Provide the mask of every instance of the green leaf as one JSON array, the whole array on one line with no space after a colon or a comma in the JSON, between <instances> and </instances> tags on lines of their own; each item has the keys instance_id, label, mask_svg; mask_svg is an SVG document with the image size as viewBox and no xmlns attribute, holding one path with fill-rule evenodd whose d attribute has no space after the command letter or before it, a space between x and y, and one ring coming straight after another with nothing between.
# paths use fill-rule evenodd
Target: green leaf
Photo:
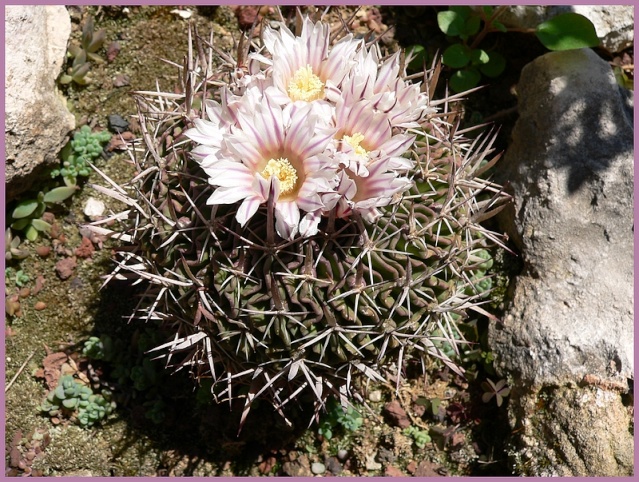
<instances>
[{"instance_id":1,"label":"green leaf","mask_svg":"<svg viewBox=\"0 0 639 482\"><path fill-rule=\"evenodd\" d=\"M60 384L61 385L58 385L54 391L54 394L58 399L63 400L65 399L64 387Z\"/></svg>"},{"instance_id":2,"label":"green leaf","mask_svg":"<svg viewBox=\"0 0 639 482\"><path fill-rule=\"evenodd\" d=\"M80 46L73 44L68 47L68 54L73 58L77 57L83 49Z\"/></svg>"},{"instance_id":3,"label":"green leaf","mask_svg":"<svg viewBox=\"0 0 639 482\"><path fill-rule=\"evenodd\" d=\"M72 64L72 67L74 71L80 66L85 64L87 59L86 55L86 51L82 49L80 49L77 53Z\"/></svg>"},{"instance_id":4,"label":"green leaf","mask_svg":"<svg viewBox=\"0 0 639 482\"><path fill-rule=\"evenodd\" d=\"M479 70L480 68L481 73L488 77L493 78L498 76L505 70L506 64L506 60L503 55L497 52L491 52L487 63L480 65Z\"/></svg>"},{"instance_id":5,"label":"green leaf","mask_svg":"<svg viewBox=\"0 0 639 482\"><path fill-rule=\"evenodd\" d=\"M550 50L559 51L591 47L598 46L600 42L594 26L590 20L581 14L570 12L558 15L549 20L538 25L536 31L536 35L544 46Z\"/></svg>"},{"instance_id":6,"label":"green leaf","mask_svg":"<svg viewBox=\"0 0 639 482\"><path fill-rule=\"evenodd\" d=\"M473 13L471 7L461 5L463 6L452 6L450 7L450 11L452 11L456 13L461 19L465 20Z\"/></svg>"},{"instance_id":7,"label":"green leaf","mask_svg":"<svg viewBox=\"0 0 639 482\"><path fill-rule=\"evenodd\" d=\"M78 400L74 398L69 398L71 399L66 399L62 400L62 405L67 408L70 409L75 409L77 404Z\"/></svg>"},{"instance_id":8,"label":"green leaf","mask_svg":"<svg viewBox=\"0 0 639 482\"><path fill-rule=\"evenodd\" d=\"M93 37L94 33L94 27L93 18L89 15L83 26L81 43L82 41L82 46L86 49L90 43Z\"/></svg>"},{"instance_id":9,"label":"green leaf","mask_svg":"<svg viewBox=\"0 0 639 482\"><path fill-rule=\"evenodd\" d=\"M463 30L465 21L464 17L460 15L456 12L451 9L444 11L438 13L437 17L438 25L441 31L445 34L451 36L458 36Z\"/></svg>"},{"instance_id":10,"label":"green leaf","mask_svg":"<svg viewBox=\"0 0 639 482\"><path fill-rule=\"evenodd\" d=\"M470 16L464 23L461 33L461 38L467 38L471 36L475 35L479 32L481 23L481 18L478 16Z\"/></svg>"},{"instance_id":11,"label":"green leaf","mask_svg":"<svg viewBox=\"0 0 639 482\"><path fill-rule=\"evenodd\" d=\"M59 83L63 85L69 84L71 83L73 79L72 76L66 74L62 74L58 80Z\"/></svg>"},{"instance_id":12,"label":"green leaf","mask_svg":"<svg viewBox=\"0 0 639 482\"><path fill-rule=\"evenodd\" d=\"M94 33L90 42L87 46L86 49L88 53L94 53L101 48L105 40L106 36L106 30L102 29Z\"/></svg>"},{"instance_id":13,"label":"green leaf","mask_svg":"<svg viewBox=\"0 0 639 482\"><path fill-rule=\"evenodd\" d=\"M12 214L12 219L18 219L25 218L32 214L36 209L38 205L38 201L34 199L28 199L18 203Z\"/></svg>"},{"instance_id":14,"label":"green leaf","mask_svg":"<svg viewBox=\"0 0 639 482\"><path fill-rule=\"evenodd\" d=\"M470 55L471 61L473 65L485 64L489 62L489 56L487 52L482 49L475 49L471 51Z\"/></svg>"},{"instance_id":15,"label":"green leaf","mask_svg":"<svg viewBox=\"0 0 639 482\"><path fill-rule=\"evenodd\" d=\"M31 224L32 219L30 218L23 218L18 220L11 224L11 228L17 231L23 230L27 226Z\"/></svg>"},{"instance_id":16,"label":"green leaf","mask_svg":"<svg viewBox=\"0 0 639 482\"><path fill-rule=\"evenodd\" d=\"M492 25L492 27L501 32L506 33L508 30L506 26L502 23L498 21L493 21L491 25Z\"/></svg>"},{"instance_id":17,"label":"green leaf","mask_svg":"<svg viewBox=\"0 0 639 482\"><path fill-rule=\"evenodd\" d=\"M66 175L68 176L63 176L63 180L65 185L69 187L75 187L77 184L77 177L70 175Z\"/></svg>"},{"instance_id":18,"label":"green leaf","mask_svg":"<svg viewBox=\"0 0 639 482\"><path fill-rule=\"evenodd\" d=\"M49 232L51 228L51 225L45 221L41 219L33 219L31 223L33 227L37 230L41 232Z\"/></svg>"},{"instance_id":19,"label":"green leaf","mask_svg":"<svg viewBox=\"0 0 639 482\"><path fill-rule=\"evenodd\" d=\"M45 194L44 198L44 202L49 203L57 203L66 200L74 194L76 190L76 186L62 186L53 189Z\"/></svg>"},{"instance_id":20,"label":"green leaf","mask_svg":"<svg viewBox=\"0 0 639 482\"><path fill-rule=\"evenodd\" d=\"M493 7L491 6L483 6L481 7L483 12L486 17L490 17L492 15L493 11Z\"/></svg>"},{"instance_id":21,"label":"green leaf","mask_svg":"<svg viewBox=\"0 0 639 482\"><path fill-rule=\"evenodd\" d=\"M453 68L461 68L465 66L469 63L470 59L470 49L462 44L453 44L446 49L443 54L442 58L442 62L446 65Z\"/></svg>"},{"instance_id":22,"label":"green leaf","mask_svg":"<svg viewBox=\"0 0 639 482\"><path fill-rule=\"evenodd\" d=\"M87 62L87 63L78 64L78 65L73 67L71 74L73 78L77 83L77 79L83 77L88 73L91 68L92 64Z\"/></svg>"},{"instance_id":23,"label":"green leaf","mask_svg":"<svg viewBox=\"0 0 639 482\"><path fill-rule=\"evenodd\" d=\"M449 84L452 90L458 93L463 92L477 86L481 78L481 75L477 69L473 68L469 68L455 72L451 78Z\"/></svg>"}]
</instances>

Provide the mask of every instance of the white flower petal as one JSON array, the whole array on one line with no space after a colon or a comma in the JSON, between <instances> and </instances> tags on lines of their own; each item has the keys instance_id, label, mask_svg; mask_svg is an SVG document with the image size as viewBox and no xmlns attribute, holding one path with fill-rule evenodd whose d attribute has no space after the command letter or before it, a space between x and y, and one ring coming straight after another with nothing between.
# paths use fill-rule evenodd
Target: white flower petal
<instances>
[{"instance_id":1,"label":"white flower petal","mask_svg":"<svg viewBox=\"0 0 639 482\"><path fill-rule=\"evenodd\" d=\"M251 170L241 163L235 161L223 160L219 160L208 165L202 165L202 167L209 177L209 183L216 186L225 187L230 187L246 185L252 183L254 176Z\"/></svg>"},{"instance_id":2,"label":"white flower petal","mask_svg":"<svg viewBox=\"0 0 639 482\"><path fill-rule=\"evenodd\" d=\"M264 201L263 199L257 196L250 196L246 197L238 209L236 214L236 218L242 227L243 227L257 211L259 207Z\"/></svg>"},{"instance_id":3,"label":"white flower petal","mask_svg":"<svg viewBox=\"0 0 639 482\"><path fill-rule=\"evenodd\" d=\"M285 239L293 239L297 233L300 219L300 213L296 203L294 202L277 202L275 205L275 224L276 230L281 237Z\"/></svg>"},{"instance_id":4,"label":"white flower petal","mask_svg":"<svg viewBox=\"0 0 639 482\"><path fill-rule=\"evenodd\" d=\"M223 204L232 204L251 195L252 193L250 189L239 187L218 187L208 199L206 203L210 205Z\"/></svg>"},{"instance_id":5,"label":"white flower petal","mask_svg":"<svg viewBox=\"0 0 639 482\"><path fill-rule=\"evenodd\" d=\"M299 232L301 236L307 237L316 235L318 232L318 228L321 218L321 213L318 212L314 213L307 213L301 220L299 224Z\"/></svg>"}]
</instances>

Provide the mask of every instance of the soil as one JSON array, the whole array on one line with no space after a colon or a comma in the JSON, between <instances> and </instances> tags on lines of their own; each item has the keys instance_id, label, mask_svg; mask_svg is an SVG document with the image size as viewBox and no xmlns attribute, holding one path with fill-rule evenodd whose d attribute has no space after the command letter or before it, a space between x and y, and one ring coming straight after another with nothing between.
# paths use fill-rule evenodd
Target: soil
<instances>
[{"instance_id":1,"label":"soil","mask_svg":"<svg viewBox=\"0 0 639 482\"><path fill-rule=\"evenodd\" d=\"M462 362L469 376L461 378L434 361L430 362L423 377L420 367L408 363L405 383L396 397L394 383L362 385L367 407L357 405L365 421L356 431L337 426L331 437L320 435L316 424L308 428L309 401L302 400L289 415L295 425L290 429L268 405L256 405L238 437L237 429L242 407L213 404L206 396L206 386L198 389L186 372L171 373L143 352L153 346L155 332L138 321L126 321L138 303L136 287L116 280L101 288L105 277L113 268L111 256L114 243L91 235L81 228L88 220L82 211L90 196L106 203L108 212L118 212L121 206L85 185L64 207L53 211L55 225L51 235L23 245L29 252L27 259L7 263L13 271L20 270L31 280L18 287L12 277L6 277L7 306L14 309L5 326L7 391L6 416L7 475L88 476L324 475L359 476L512 475L506 444L509 432L506 415L507 397L503 405L483 401L481 384L488 376L497 381L485 342L487 319L475 320L476 341L483 356ZM257 11L233 11L231 7L105 6L101 7L69 7L73 25L72 42L79 42L83 21L93 15L96 30L106 29L106 41L99 53L107 61L91 66L92 83L83 88L73 84L61 89L78 124L106 131L108 116L116 114L129 121L136 135L134 91L179 89L177 65L183 64L187 42L187 21L193 21L200 33L212 30L217 48L231 52L243 26L249 26ZM485 41L498 46L510 61L503 76L467 100L465 121L470 124L492 119L503 126L497 148L504 149L516 117L516 85L521 67L544 51L531 37L520 34L496 34ZM39 410L42 402L65 370L86 381L95 391L110 389L117 410L102 423L84 429L63 416L51 417ZM387 39L389 49L421 43L434 53L446 46L446 39L438 32L434 7L385 7L380 10L368 8L357 17L359 32L395 25L394 38ZM97 165L113 180L124 184L134 174L126 155L113 149ZM109 336L119 348L119 362L92 359L81 352L90 336ZM122 375L122 370L145 374L134 383ZM279 19L272 8L258 11L268 21ZM417 444L416 432L430 435L429 442ZM284 7L282 14L290 18L295 11ZM510 274L502 267L504 288ZM88 182L102 182L95 173ZM328 17L337 23L337 10ZM499 312L499 299L492 308Z\"/></svg>"}]
</instances>

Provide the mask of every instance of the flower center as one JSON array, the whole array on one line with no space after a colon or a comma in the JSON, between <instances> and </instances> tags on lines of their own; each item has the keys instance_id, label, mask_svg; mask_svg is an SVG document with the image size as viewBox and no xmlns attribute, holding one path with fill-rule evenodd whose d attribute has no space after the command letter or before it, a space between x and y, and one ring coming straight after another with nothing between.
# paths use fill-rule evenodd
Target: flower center
<instances>
[{"instance_id":1,"label":"flower center","mask_svg":"<svg viewBox=\"0 0 639 482\"><path fill-rule=\"evenodd\" d=\"M310 65L308 65L297 70L288 85L288 94L292 101L296 101L300 100L308 102L321 99L324 97L324 84L318 76L314 74Z\"/></svg>"},{"instance_id":2,"label":"flower center","mask_svg":"<svg viewBox=\"0 0 639 482\"><path fill-rule=\"evenodd\" d=\"M274 176L280 181L280 195L286 195L293 191L298 180L298 176L296 170L287 159L283 158L278 159L270 159L261 173L264 178L269 179Z\"/></svg>"},{"instance_id":3,"label":"flower center","mask_svg":"<svg viewBox=\"0 0 639 482\"><path fill-rule=\"evenodd\" d=\"M342 140L352 147L356 154L362 156L368 156L368 151L363 147L359 144L364 140L364 136L359 132L355 132L352 136L343 135Z\"/></svg>"}]
</instances>

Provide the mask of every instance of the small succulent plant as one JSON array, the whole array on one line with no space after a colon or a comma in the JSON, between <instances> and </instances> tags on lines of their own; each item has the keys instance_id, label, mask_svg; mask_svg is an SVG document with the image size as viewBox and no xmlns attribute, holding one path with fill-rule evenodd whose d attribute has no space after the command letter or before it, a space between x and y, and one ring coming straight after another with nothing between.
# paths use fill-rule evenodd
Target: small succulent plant
<instances>
[{"instance_id":1,"label":"small succulent plant","mask_svg":"<svg viewBox=\"0 0 639 482\"><path fill-rule=\"evenodd\" d=\"M318 427L318 434L329 440L331 439L337 430L344 430L353 432L359 429L363 423L363 416L352 406L345 408L334 398L327 400L326 411L320 419Z\"/></svg>"},{"instance_id":2,"label":"small succulent plant","mask_svg":"<svg viewBox=\"0 0 639 482\"><path fill-rule=\"evenodd\" d=\"M427 430L422 430L414 426L410 426L403 430L403 434L412 438L415 444L418 448L423 449L432 440Z\"/></svg>"},{"instance_id":3,"label":"small succulent plant","mask_svg":"<svg viewBox=\"0 0 639 482\"><path fill-rule=\"evenodd\" d=\"M36 240L41 232L49 233L51 225L42 219L44 213L48 204L52 204L59 203L69 198L76 192L76 186L60 186L45 192L39 192L35 198L29 198L18 202L12 212L10 228L16 231L23 231L26 239L32 242Z\"/></svg>"},{"instance_id":4,"label":"small succulent plant","mask_svg":"<svg viewBox=\"0 0 639 482\"><path fill-rule=\"evenodd\" d=\"M295 37L285 24L263 31L264 49L249 56L247 66L227 73L228 85L215 94L220 101L200 99L209 95L204 45L196 46L183 73L184 95L141 93L139 118L145 131L159 134L145 136L147 150L141 158L130 152L139 175L129 185L121 186L103 175L111 187L95 186L102 192L126 202L130 210L118 218L124 222L115 232L94 223L91 229L128 243L110 279L129 279L149 283L136 316L176 334L155 349L174 367L190 368L197 379L212 380L211 395L216 401L243 399L242 426L255 399L267 399L288 422L283 407L302 396L314 399L316 416L335 398L346 409L355 391L353 380L360 375L379 382L393 372L399 388L406 360L434 357L458 373L462 371L450 357L460 355L459 345L465 342L461 328L472 309L478 311L488 287L479 285L488 276L488 249L502 244L501 237L478 224L503 208L509 200L500 187L480 177L497 161L490 158L494 133L471 140L457 129L459 112L450 110L454 99L431 100L441 65L424 74L424 86L411 83L400 70L400 53L383 58L379 46L368 46L348 33L332 46L329 25L300 18L301 34Z\"/></svg>"},{"instance_id":5,"label":"small succulent plant","mask_svg":"<svg viewBox=\"0 0 639 482\"><path fill-rule=\"evenodd\" d=\"M26 258L29 254L28 250L24 249L20 249L21 242L21 238L13 233L10 227L5 232L5 261L18 260Z\"/></svg>"},{"instance_id":6,"label":"small succulent plant","mask_svg":"<svg viewBox=\"0 0 639 482\"><path fill-rule=\"evenodd\" d=\"M94 23L92 17L88 17L83 26L81 44L77 45L73 44L68 47L68 57L73 59L71 64L66 73L62 74L58 80L60 84L65 85L73 82L82 86L89 84L92 80L88 75L92 65L90 61L97 63L101 63L105 61L96 53L102 46L105 40L106 30L94 31Z\"/></svg>"},{"instance_id":7,"label":"small succulent plant","mask_svg":"<svg viewBox=\"0 0 639 482\"><path fill-rule=\"evenodd\" d=\"M41 406L41 411L45 412L52 417L65 417L74 421L83 427L89 427L99 422L112 413L115 407L115 402L110 401L111 392L103 389L101 394L94 394L91 388L80 383L70 375L62 375L56 388L48 394Z\"/></svg>"},{"instance_id":8,"label":"small succulent plant","mask_svg":"<svg viewBox=\"0 0 639 482\"><path fill-rule=\"evenodd\" d=\"M61 167L50 172L53 179L61 175L66 186L76 186L78 176L84 177L88 177L91 171L88 162L92 162L102 154L103 150L103 145L111 139L111 135L106 131L96 132L92 132L90 126L84 125L74 133L72 140L67 143L60 153L61 161Z\"/></svg>"}]
</instances>

